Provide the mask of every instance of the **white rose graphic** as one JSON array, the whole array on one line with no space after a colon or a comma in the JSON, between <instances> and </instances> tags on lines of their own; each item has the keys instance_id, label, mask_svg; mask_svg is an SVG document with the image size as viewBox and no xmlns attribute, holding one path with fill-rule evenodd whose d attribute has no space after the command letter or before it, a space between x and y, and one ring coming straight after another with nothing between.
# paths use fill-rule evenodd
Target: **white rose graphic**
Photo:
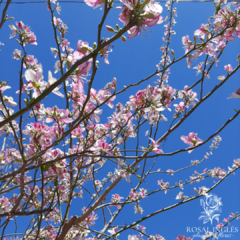
<instances>
[{"instance_id":1,"label":"white rose graphic","mask_svg":"<svg viewBox=\"0 0 240 240\"><path fill-rule=\"evenodd\" d=\"M199 220L203 220L204 225L205 224L210 221L212 225L213 220L216 219L219 223L219 217L222 210L220 206L222 206L221 198L218 198L218 196L214 194L210 194L207 196L205 196L205 201L202 199L200 199L200 203L204 210L204 212L201 212L201 217L200 215Z\"/></svg>"}]
</instances>

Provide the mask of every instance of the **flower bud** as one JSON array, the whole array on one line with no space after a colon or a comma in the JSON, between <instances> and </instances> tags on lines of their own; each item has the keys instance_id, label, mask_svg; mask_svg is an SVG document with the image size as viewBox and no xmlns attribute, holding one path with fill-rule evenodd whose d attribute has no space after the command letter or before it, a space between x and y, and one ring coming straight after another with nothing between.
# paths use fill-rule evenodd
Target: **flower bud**
<instances>
[{"instance_id":1,"label":"flower bud","mask_svg":"<svg viewBox=\"0 0 240 240\"><path fill-rule=\"evenodd\" d=\"M125 42L126 42L126 37L122 35L121 38L122 41Z\"/></svg>"},{"instance_id":2,"label":"flower bud","mask_svg":"<svg viewBox=\"0 0 240 240\"><path fill-rule=\"evenodd\" d=\"M106 25L106 29L110 32L115 32L115 30L110 26Z\"/></svg>"}]
</instances>

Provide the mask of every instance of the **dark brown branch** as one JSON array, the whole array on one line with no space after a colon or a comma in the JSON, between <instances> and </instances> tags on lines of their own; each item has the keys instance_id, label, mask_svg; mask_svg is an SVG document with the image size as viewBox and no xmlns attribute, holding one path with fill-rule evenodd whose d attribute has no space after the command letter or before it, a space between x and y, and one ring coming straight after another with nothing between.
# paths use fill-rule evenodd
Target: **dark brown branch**
<instances>
[{"instance_id":1,"label":"dark brown branch","mask_svg":"<svg viewBox=\"0 0 240 240\"><path fill-rule=\"evenodd\" d=\"M12 0L7 0L6 4L4 10L3 8L2 16L0 24L0 29L1 29L6 20L6 18L5 18L7 10Z\"/></svg>"},{"instance_id":2,"label":"dark brown branch","mask_svg":"<svg viewBox=\"0 0 240 240\"><path fill-rule=\"evenodd\" d=\"M0 214L0 217L4 217L17 216L27 216L37 214L45 213L46 212L50 212L54 210L50 208L46 208L48 209L36 210L34 210L30 212L29 211L15 212L15 211L11 213L6 213Z\"/></svg>"}]
</instances>

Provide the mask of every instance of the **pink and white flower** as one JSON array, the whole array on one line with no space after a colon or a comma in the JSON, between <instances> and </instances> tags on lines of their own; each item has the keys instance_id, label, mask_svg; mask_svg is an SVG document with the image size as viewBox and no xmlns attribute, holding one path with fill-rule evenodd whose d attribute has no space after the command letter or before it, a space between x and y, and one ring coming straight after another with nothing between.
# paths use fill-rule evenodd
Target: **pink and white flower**
<instances>
[{"instance_id":1,"label":"pink and white flower","mask_svg":"<svg viewBox=\"0 0 240 240\"><path fill-rule=\"evenodd\" d=\"M190 145L190 149L192 147L194 147L198 145L203 142L202 140L198 138L196 133L190 132L188 136L182 136L181 139L183 142ZM190 153L194 150L189 150L188 153Z\"/></svg>"},{"instance_id":2,"label":"pink and white flower","mask_svg":"<svg viewBox=\"0 0 240 240\"><path fill-rule=\"evenodd\" d=\"M227 98L227 99L236 98L240 98L240 88L236 90L237 91L230 94L232 96Z\"/></svg>"}]
</instances>

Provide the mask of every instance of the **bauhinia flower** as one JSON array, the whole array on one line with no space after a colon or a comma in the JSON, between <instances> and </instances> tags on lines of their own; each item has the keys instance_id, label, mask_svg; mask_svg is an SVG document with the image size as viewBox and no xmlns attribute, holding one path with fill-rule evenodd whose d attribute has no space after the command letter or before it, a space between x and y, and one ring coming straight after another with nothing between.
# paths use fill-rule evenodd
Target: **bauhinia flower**
<instances>
[{"instance_id":1,"label":"bauhinia flower","mask_svg":"<svg viewBox=\"0 0 240 240\"><path fill-rule=\"evenodd\" d=\"M153 152L158 153L162 153L162 151L158 146L160 145L156 143L158 142L155 141L151 138L149 138L152 142L153 149L152 150Z\"/></svg>"},{"instance_id":2,"label":"bauhinia flower","mask_svg":"<svg viewBox=\"0 0 240 240\"><path fill-rule=\"evenodd\" d=\"M223 226L225 226L221 223L218 223L216 227L220 229L222 229Z\"/></svg>"},{"instance_id":3,"label":"bauhinia flower","mask_svg":"<svg viewBox=\"0 0 240 240\"><path fill-rule=\"evenodd\" d=\"M237 91L230 94L232 96L227 98L227 99L236 98L240 98L240 88L236 90Z\"/></svg>"},{"instance_id":4,"label":"bauhinia flower","mask_svg":"<svg viewBox=\"0 0 240 240\"><path fill-rule=\"evenodd\" d=\"M176 195L176 199L182 199L183 195L183 192L179 192L177 196Z\"/></svg>"},{"instance_id":5,"label":"bauhinia flower","mask_svg":"<svg viewBox=\"0 0 240 240\"><path fill-rule=\"evenodd\" d=\"M203 142L202 140L198 138L196 133L190 132L188 136L181 136L181 140L185 143L190 145L190 149L192 147L194 147L198 145ZM190 153L194 150L189 150L188 153Z\"/></svg>"},{"instance_id":6,"label":"bauhinia flower","mask_svg":"<svg viewBox=\"0 0 240 240\"><path fill-rule=\"evenodd\" d=\"M47 87L51 87L49 86L51 85L57 81L57 79L55 78L53 78L51 71L48 71L48 82ZM64 96L60 91L59 93L59 89L62 87L60 86L56 87L55 90L54 88L52 92L57 95L61 97L65 97Z\"/></svg>"},{"instance_id":7,"label":"bauhinia flower","mask_svg":"<svg viewBox=\"0 0 240 240\"><path fill-rule=\"evenodd\" d=\"M87 5L91 7L95 7L95 8L99 6L104 4L105 1L103 0L84 0L84 1Z\"/></svg>"},{"instance_id":8,"label":"bauhinia flower","mask_svg":"<svg viewBox=\"0 0 240 240\"><path fill-rule=\"evenodd\" d=\"M113 228L107 231L112 235L115 234L117 231L117 227Z\"/></svg>"},{"instance_id":9,"label":"bauhinia flower","mask_svg":"<svg viewBox=\"0 0 240 240\"><path fill-rule=\"evenodd\" d=\"M139 1L133 0L121 0L122 4L121 8L123 9L122 13L120 13L119 18L120 21L124 22L125 25L132 19L136 16L138 11L138 17L137 24L130 29L128 30L129 36L128 38L132 38L136 36L142 31L142 32L146 31L146 27L151 27L157 24L161 24L163 22L163 18L161 15L163 9L160 4L153 1L153 0L149 1L145 1L141 3Z\"/></svg>"},{"instance_id":10,"label":"bauhinia flower","mask_svg":"<svg viewBox=\"0 0 240 240\"><path fill-rule=\"evenodd\" d=\"M227 64L229 65L224 66L224 68L228 73L233 71L231 64Z\"/></svg>"}]
</instances>

